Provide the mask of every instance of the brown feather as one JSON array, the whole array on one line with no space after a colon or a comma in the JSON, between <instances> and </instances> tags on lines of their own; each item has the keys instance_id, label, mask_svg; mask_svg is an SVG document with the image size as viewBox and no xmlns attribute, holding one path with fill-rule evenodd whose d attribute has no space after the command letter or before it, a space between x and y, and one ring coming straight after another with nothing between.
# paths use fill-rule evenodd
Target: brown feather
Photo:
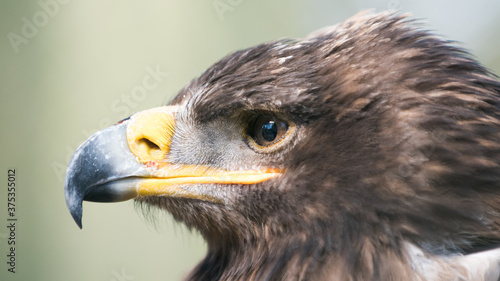
<instances>
[{"instance_id":1,"label":"brown feather","mask_svg":"<svg viewBox=\"0 0 500 281\"><path fill-rule=\"evenodd\" d=\"M228 55L187 86L171 103L187 105L192 126L201 127L244 119L246 113L260 111L278 112L297 125L297 137L287 148L272 155L258 155L248 161L264 165L285 167L288 171L282 178L248 187L233 186L226 205L177 198L144 198L139 203L159 206L171 212L176 219L199 231L208 242L208 254L192 273L190 280L419 280L426 279L412 268L405 243L415 245L431 258L458 256L495 244L500 240L500 84L497 78L462 50L447 41L419 29L416 24L397 14L385 13L359 16L302 40L284 40L267 43ZM222 156L206 150L204 159L188 159L172 149L172 160L189 164L210 163L221 166L230 164L220 161Z\"/></svg>"}]
</instances>

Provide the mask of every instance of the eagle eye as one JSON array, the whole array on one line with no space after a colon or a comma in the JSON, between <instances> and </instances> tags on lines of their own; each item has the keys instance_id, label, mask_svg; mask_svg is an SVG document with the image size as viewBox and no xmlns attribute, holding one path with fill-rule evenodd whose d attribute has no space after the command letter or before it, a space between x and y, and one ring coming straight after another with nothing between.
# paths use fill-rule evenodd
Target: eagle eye
<instances>
[{"instance_id":1,"label":"eagle eye","mask_svg":"<svg viewBox=\"0 0 500 281\"><path fill-rule=\"evenodd\" d=\"M280 144L282 140L287 134L289 127L288 123L275 116L265 115L259 115L251 121L248 127L247 135L251 138L253 144L259 149L265 149L265 152L269 152L268 148L272 148Z\"/></svg>"}]
</instances>

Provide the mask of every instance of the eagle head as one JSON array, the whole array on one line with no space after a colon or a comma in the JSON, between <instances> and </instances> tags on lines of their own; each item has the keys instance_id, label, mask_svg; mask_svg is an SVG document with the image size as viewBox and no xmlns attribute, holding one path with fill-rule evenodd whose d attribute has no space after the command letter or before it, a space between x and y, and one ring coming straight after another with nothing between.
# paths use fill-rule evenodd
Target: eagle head
<instances>
[{"instance_id":1,"label":"eagle head","mask_svg":"<svg viewBox=\"0 0 500 281\"><path fill-rule=\"evenodd\" d=\"M466 53L449 42L421 30L404 16L390 13L358 15L341 24L318 31L301 40L278 40L232 53L215 64L179 92L169 105L139 112L111 127L96 133L77 149L69 165L65 184L66 202L77 224L81 227L82 201L112 202L133 199L146 210L166 209L175 219L200 232L208 243L208 254L188 277L194 280L456 280L460 275L466 280L498 280L500 251L495 248L500 236L500 83L494 76Z\"/></svg>"}]
</instances>

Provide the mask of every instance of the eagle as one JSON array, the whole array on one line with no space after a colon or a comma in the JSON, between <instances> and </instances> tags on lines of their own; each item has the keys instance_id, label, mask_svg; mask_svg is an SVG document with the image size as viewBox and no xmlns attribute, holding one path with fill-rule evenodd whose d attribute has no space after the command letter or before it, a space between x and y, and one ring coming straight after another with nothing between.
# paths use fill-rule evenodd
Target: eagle
<instances>
[{"instance_id":1,"label":"eagle","mask_svg":"<svg viewBox=\"0 0 500 281\"><path fill-rule=\"evenodd\" d=\"M82 223L82 201L113 202L134 199L142 210L169 212L175 219L201 234L208 245L206 257L192 270L186 280L409 280L500 280L500 83L497 77L454 43L423 30L419 22L399 12L361 13L340 24L314 32L303 39L286 39L269 42L229 54L192 81L167 105L139 112L93 135L76 150L68 166L65 182L65 197L70 213L81 229Z\"/></svg>"}]
</instances>

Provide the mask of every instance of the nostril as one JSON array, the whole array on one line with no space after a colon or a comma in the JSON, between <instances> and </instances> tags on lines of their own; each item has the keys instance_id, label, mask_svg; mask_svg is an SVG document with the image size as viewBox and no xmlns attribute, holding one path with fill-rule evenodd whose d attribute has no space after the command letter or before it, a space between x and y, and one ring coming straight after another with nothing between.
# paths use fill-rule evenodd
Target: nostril
<instances>
[{"instance_id":1,"label":"nostril","mask_svg":"<svg viewBox=\"0 0 500 281\"><path fill-rule=\"evenodd\" d=\"M141 138L136 141L138 147L142 147L148 150L148 151L161 150L161 149L158 145L146 138Z\"/></svg>"},{"instance_id":2,"label":"nostril","mask_svg":"<svg viewBox=\"0 0 500 281\"><path fill-rule=\"evenodd\" d=\"M147 138L141 138L137 140L136 141L136 146L143 157L147 157L144 159L148 159L150 160L162 158L164 156L160 146L151 141Z\"/></svg>"}]
</instances>

